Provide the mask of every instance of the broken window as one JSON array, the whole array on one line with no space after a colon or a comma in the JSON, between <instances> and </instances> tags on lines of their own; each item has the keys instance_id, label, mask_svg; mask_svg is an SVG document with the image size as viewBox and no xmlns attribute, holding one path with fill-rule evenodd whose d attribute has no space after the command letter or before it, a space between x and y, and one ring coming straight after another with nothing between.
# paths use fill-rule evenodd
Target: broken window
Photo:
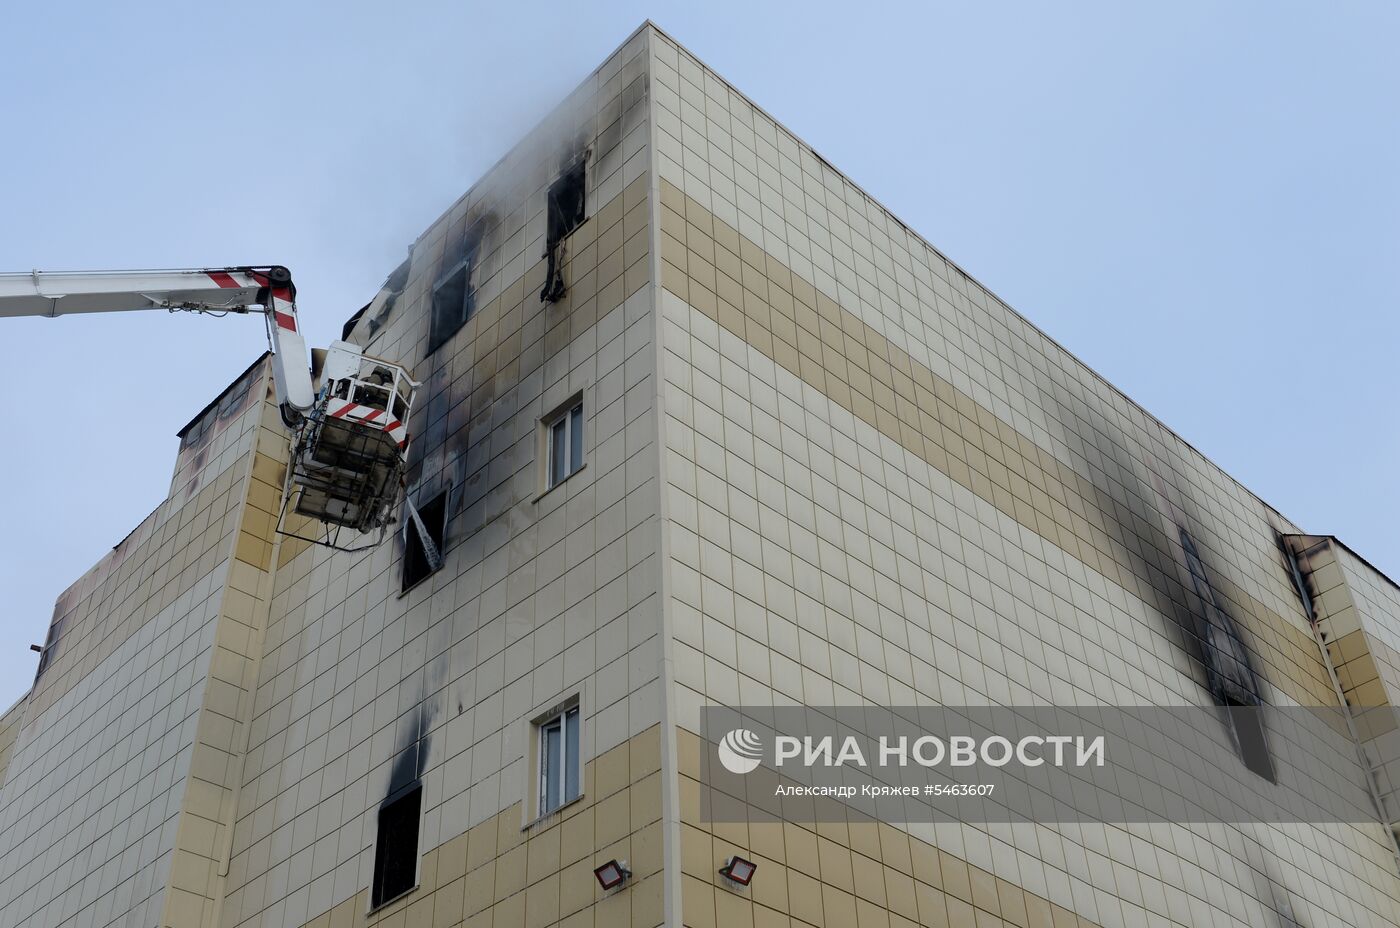
<instances>
[{"instance_id":1,"label":"broken window","mask_svg":"<svg viewBox=\"0 0 1400 928\"><path fill-rule=\"evenodd\" d=\"M432 353L454 335L475 313L475 291L472 281L472 275L481 243L485 236L486 223L482 217L464 226L456 234L456 240L449 242L444 263L446 269L433 287L428 354Z\"/></svg>"},{"instance_id":2,"label":"broken window","mask_svg":"<svg viewBox=\"0 0 1400 928\"><path fill-rule=\"evenodd\" d=\"M1246 766L1254 773L1272 782L1277 782L1266 739L1262 704L1243 704L1226 696L1225 706L1231 725L1239 754Z\"/></svg>"},{"instance_id":3,"label":"broken window","mask_svg":"<svg viewBox=\"0 0 1400 928\"><path fill-rule=\"evenodd\" d=\"M406 502L405 535L405 549L403 563L402 589L406 591L440 568L443 562L443 549L447 524L449 489L440 493L419 507L415 507L411 500Z\"/></svg>"},{"instance_id":4,"label":"broken window","mask_svg":"<svg viewBox=\"0 0 1400 928\"><path fill-rule=\"evenodd\" d=\"M204 439L215 417L206 416L202 414L200 418L189 426L180 436L181 440L180 450L182 451L200 444Z\"/></svg>"},{"instance_id":5,"label":"broken window","mask_svg":"<svg viewBox=\"0 0 1400 928\"><path fill-rule=\"evenodd\" d=\"M585 159L579 158L568 167L549 189L547 206L546 279L541 294L541 301L554 302L561 298L566 290L563 275L564 239L584 221L586 208L585 197Z\"/></svg>"},{"instance_id":6,"label":"broken window","mask_svg":"<svg viewBox=\"0 0 1400 928\"><path fill-rule=\"evenodd\" d=\"M1253 772L1274 782L1275 776L1268 749L1263 722L1263 701L1248 650L1233 620L1217 596L1193 539L1184 527L1179 527L1179 536L1194 591L1200 603L1200 616L1193 614L1197 644L1206 672L1208 687L1217 705L1226 709L1232 737L1243 762Z\"/></svg>"},{"instance_id":7,"label":"broken window","mask_svg":"<svg viewBox=\"0 0 1400 928\"><path fill-rule=\"evenodd\" d=\"M397 792L384 802L379 811L371 905L377 908L412 890L417 884L417 869L422 786L420 781L415 781Z\"/></svg>"},{"instance_id":8,"label":"broken window","mask_svg":"<svg viewBox=\"0 0 1400 928\"><path fill-rule=\"evenodd\" d=\"M65 622L63 616L54 620L50 626L44 646L40 650L40 656L35 678L36 682L50 665L57 654L57 650Z\"/></svg>"},{"instance_id":9,"label":"broken window","mask_svg":"<svg viewBox=\"0 0 1400 928\"><path fill-rule=\"evenodd\" d=\"M555 487L581 468L583 463L583 405L580 398L564 411L546 422L547 460L547 488Z\"/></svg>"},{"instance_id":10,"label":"broken window","mask_svg":"<svg viewBox=\"0 0 1400 928\"><path fill-rule=\"evenodd\" d=\"M343 340L350 340L351 334L361 318L376 302L382 300L381 306L369 320L367 338L372 339L377 331L384 326L394 309L398 298L402 295L407 283L411 266L411 257L406 260L387 277L379 292L373 300L350 318L345 324L341 336Z\"/></svg>"}]
</instances>

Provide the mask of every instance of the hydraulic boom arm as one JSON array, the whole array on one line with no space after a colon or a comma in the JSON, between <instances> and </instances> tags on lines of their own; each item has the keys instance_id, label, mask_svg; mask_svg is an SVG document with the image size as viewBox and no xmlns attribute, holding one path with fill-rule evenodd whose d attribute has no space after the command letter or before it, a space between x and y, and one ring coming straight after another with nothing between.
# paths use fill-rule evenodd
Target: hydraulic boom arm
<instances>
[{"instance_id":1,"label":"hydraulic boom arm","mask_svg":"<svg viewBox=\"0 0 1400 928\"><path fill-rule=\"evenodd\" d=\"M41 272L0 274L0 318L26 316L55 317L66 314L161 309L214 313L258 311L264 313L269 341L274 352L273 369L278 401L285 413L307 414L316 401L308 363L307 346L299 330L295 304L295 288L288 270L281 266L201 269L103 272Z\"/></svg>"},{"instance_id":2,"label":"hydraulic boom arm","mask_svg":"<svg viewBox=\"0 0 1400 928\"><path fill-rule=\"evenodd\" d=\"M272 352L271 364L277 398L290 440L276 531L342 551L362 551L382 541L393 522L406 471L409 440L407 426L418 386L405 367L394 362L365 355L358 344L335 340L321 357L319 393L314 387L305 340L300 333L291 274L285 267L273 265L181 270L0 274L0 318L159 309L216 314L257 312L263 315ZM431 562L437 551L429 540L425 549ZM377 538L365 544L364 535L377 532ZM416 520L417 531L425 533L421 518Z\"/></svg>"}]
</instances>

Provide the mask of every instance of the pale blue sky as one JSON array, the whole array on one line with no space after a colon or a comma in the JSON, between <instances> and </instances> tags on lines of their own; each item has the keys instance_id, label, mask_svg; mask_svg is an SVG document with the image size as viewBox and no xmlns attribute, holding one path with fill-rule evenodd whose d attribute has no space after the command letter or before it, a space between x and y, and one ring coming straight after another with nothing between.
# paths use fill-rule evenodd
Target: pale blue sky
<instances>
[{"instance_id":1,"label":"pale blue sky","mask_svg":"<svg viewBox=\"0 0 1400 928\"><path fill-rule=\"evenodd\" d=\"M1336 534L1382 569L1400 577L1395 477L1400 461L1396 424L1400 219L1400 71L1394 51L1400 4L1275 2L1063 3L525 3L51 3L10 5L1 67L0 270L171 267L281 262L295 270L311 345L325 345L403 256L410 241L648 15L1004 299L1283 512L1311 531ZM0 547L0 704L28 688L55 597L164 498L177 448L176 431L265 347L258 322L148 315L5 321L9 425L0 441L5 530Z\"/></svg>"}]
</instances>

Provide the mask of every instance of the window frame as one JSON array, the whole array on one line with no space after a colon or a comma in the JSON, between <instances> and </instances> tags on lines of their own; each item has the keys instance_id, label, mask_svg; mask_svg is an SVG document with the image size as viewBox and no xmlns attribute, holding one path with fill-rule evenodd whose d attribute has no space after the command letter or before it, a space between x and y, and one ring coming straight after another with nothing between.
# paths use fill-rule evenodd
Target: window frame
<instances>
[{"instance_id":1,"label":"window frame","mask_svg":"<svg viewBox=\"0 0 1400 928\"><path fill-rule=\"evenodd\" d=\"M1275 785L1278 781L1277 768L1271 755L1263 713L1265 708L1262 704L1244 702L1227 696L1223 699L1221 707L1224 711L1237 755L1246 768L1256 775Z\"/></svg>"},{"instance_id":2,"label":"window frame","mask_svg":"<svg viewBox=\"0 0 1400 928\"><path fill-rule=\"evenodd\" d=\"M581 705L576 701L571 704L541 719L535 724L536 750L536 818L542 818L559 811L583 796L583 783ZM558 755L551 764L549 736L552 730L558 732ZM561 771L555 784L551 784L551 775L557 770ZM573 775L572 793L570 787L571 766ZM550 796L552 785L556 795Z\"/></svg>"},{"instance_id":3,"label":"window frame","mask_svg":"<svg viewBox=\"0 0 1400 928\"><path fill-rule=\"evenodd\" d=\"M1272 757L1263 716L1264 703L1258 691L1258 685L1249 650L1241 636L1233 618L1219 603L1197 544L1185 527L1179 525L1179 542L1192 589L1200 603L1201 613L1198 620L1195 610L1191 610L1191 619L1206 677L1206 686L1213 700L1221 710L1231 742L1240 761L1254 774L1272 783L1277 783L1277 768Z\"/></svg>"},{"instance_id":4,"label":"window frame","mask_svg":"<svg viewBox=\"0 0 1400 928\"><path fill-rule=\"evenodd\" d=\"M546 248L552 248L565 239L588 220L587 171L587 155L581 155L564 166L546 191ZM566 206L571 207L566 213Z\"/></svg>"},{"instance_id":5,"label":"window frame","mask_svg":"<svg viewBox=\"0 0 1400 928\"><path fill-rule=\"evenodd\" d=\"M53 660L56 656L58 645L63 633L67 615L63 615L56 618L51 622L43 645L39 652L39 659L35 675L35 684L51 665Z\"/></svg>"},{"instance_id":6,"label":"window frame","mask_svg":"<svg viewBox=\"0 0 1400 928\"><path fill-rule=\"evenodd\" d=\"M421 547L421 541L417 541L417 528L408 512L406 500L403 524L405 546L401 567L401 586L400 595L404 595L442 569L443 563L434 569L429 564L425 572L409 580L409 566L412 555L410 546L417 544ZM439 537L434 539L445 564L447 533L447 528L450 521L452 485L448 486L421 505L414 505L430 532L433 527L423 511L437 505L441 500L442 508L441 523L438 527ZM426 558L426 553L420 552L421 557Z\"/></svg>"},{"instance_id":7,"label":"window frame","mask_svg":"<svg viewBox=\"0 0 1400 928\"><path fill-rule=\"evenodd\" d=\"M585 462L587 425L583 394L577 394L554 413L542 419L544 452L544 493L562 484L583 469ZM556 477L558 452L562 449L567 456L567 468ZM556 443L555 436L562 426L562 440Z\"/></svg>"},{"instance_id":8,"label":"window frame","mask_svg":"<svg viewBox=\"0 0 1400 928\"><path fill-rule=\"evenodd\" d=\"M449 342L476 315L479 308L473 283L477 263L488 236L494 228L493 214L470 213L451 224L440 265L440 269L429 294L429 336L427 357ZM449 319L446 313L439 314L438 295L461 274L461 298Z\"/></svg>"},{"instance_id":9,"label":"window frame","mask_svg":"<svg viewBox=\"0 0 1400 928\"><path fill-rule=\"evenodd\" d=\"M559 174L546 190L545 219L545 240L546 278L539 297L543 303L553 303L561 299L567 290L563 274L565 241L588 220L588 152L584 151L563 167Z\"/></svg>"},{"instance_id":10,"label":"window frame","mask_svg":"<svg viewBox=\"0 0 1400 928\"><path fill-rule=\"evenodd\" d=\"M381 804L377 814L374 863L371 878L369 911L374 912L390 905L417 890L420 884L422 826L423 808L422 797L423 793L422 780L415 780L389 795ZM410 799L415 800L416 810L414 820L412 847L413 859L413 876L410 884L399 889L391 895L387 895L384 884L387 861L385 818L391 810Z\"/></svg>"},{"instance_id":11,"label":"window frame","mask_svg":"<svg viewBox=\"0 0 1400 928\"><path fill-rule=\"evenodd\" d=\"M427 354L431 355L449 341L476 313L475 291L470 283L475 262L475 251L468 253L439 275L430 292L429 307L429 338ZM446 313L439 315L439 295L459 273L462 277L462 294L452 322L445 319Z\"/></svg>"}]
</instances>

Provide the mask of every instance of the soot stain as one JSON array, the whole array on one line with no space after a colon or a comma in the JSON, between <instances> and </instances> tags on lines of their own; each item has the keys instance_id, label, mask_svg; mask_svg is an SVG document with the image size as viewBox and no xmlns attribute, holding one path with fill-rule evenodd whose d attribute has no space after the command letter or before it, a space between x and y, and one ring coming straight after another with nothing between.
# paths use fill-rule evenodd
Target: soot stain
<instances>
[{"instance_id":1,"label":"soot stain","mask_svg":"<svg viewBox=\"0 0 1400 928\"><path fill-rule=\"evenodd\" d=\"M1134 457L1127 449L1132 440L1119 425L1061 384L1039 384L1056 421L1078 423L1100 438L1093 444L1094 460L1078 474L1089 484L1083 501L1099 511L1108 530L1111 557L1139 579L1135 592L1168 621L1163 631L1176 631L1169 635L1203 671L1205 687L1219 705L1232 696L1243 704L1260 704L1260 679L1242 633L1212 581L1205 558L1187 526L1194 522L1173 500L1169 491L1149 464ZM1082 446L1083 440L1067 433L1064 439L1068 447Z\"/></svg>"},{"instance_id":2,"label":"soot stain","mask_svg":"<svg viewBox=\"0 0 1400 928\"><path fill-rule=\"evenodd\" d=\"M435 708L430 700L421 700L417 706L400 719L398 730L398 748L386 794L386 799L420 779L425 772L430 752L432 737L429 730L435 714Z\"/></svg>"}]
</instances>

